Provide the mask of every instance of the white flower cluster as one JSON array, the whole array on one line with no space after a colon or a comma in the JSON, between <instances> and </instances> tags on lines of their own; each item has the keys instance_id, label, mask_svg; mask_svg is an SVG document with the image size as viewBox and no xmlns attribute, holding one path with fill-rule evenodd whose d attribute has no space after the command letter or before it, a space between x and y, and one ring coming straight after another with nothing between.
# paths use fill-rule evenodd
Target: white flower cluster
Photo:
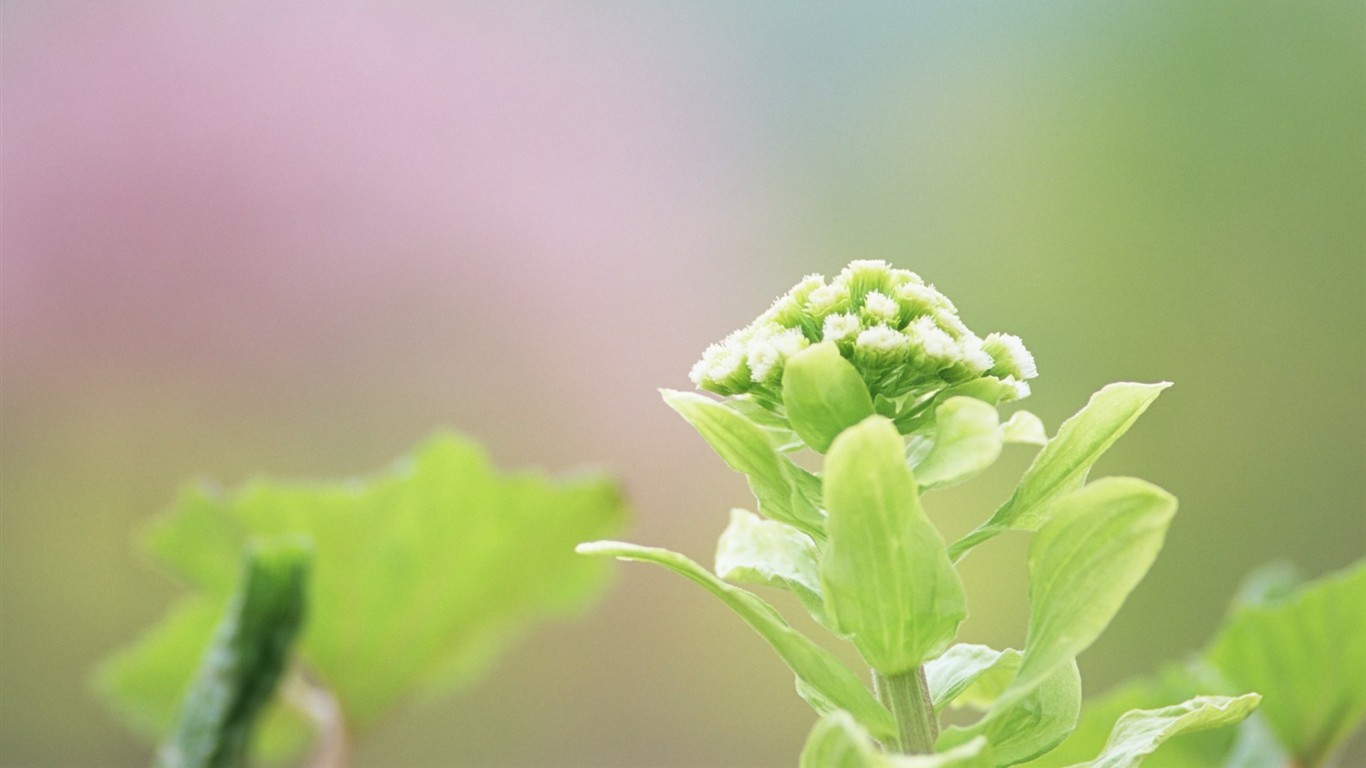
<instances>
[{"instance_id":1,"label":"white flower cluster","mask_svg":"<svg viewBox=\"0 0 1366 768\"><path fill-rule=\"evenodd\" d=\"M927 392L990 375L1012 386L1016 399L1030 393L1025 381L1038 375L1033 358L1018 336L996 333L980 338L962 323L952 302L913 272L892 268L883 261L854 261L828 283L821 275L807 276L750 325L709 346L689 374L698 387L723 395L754 394L767 401L779 396L784 361L812 343L835 342L844 357L854 363L873 394L891 398Z\"/></svg>"}]
</instances>

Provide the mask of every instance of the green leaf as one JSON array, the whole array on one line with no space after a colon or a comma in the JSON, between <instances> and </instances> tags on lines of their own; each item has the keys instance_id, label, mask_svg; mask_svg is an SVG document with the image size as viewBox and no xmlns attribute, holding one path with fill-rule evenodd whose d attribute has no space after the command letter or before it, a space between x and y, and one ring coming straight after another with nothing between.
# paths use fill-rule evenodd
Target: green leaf
<instances>
[{"instance_id":1,"label":"green leaf","mask_svg":"<svg viewBox=\"0 0 1366 768\"><path fill-rule=\"evenodd\" d=\"M998 651L983 645L960 643L952 646L941 656L925 664L925 671L935 709L939 711L950 705L957 707L969 706L985 710L1005 689L1016 675L1022 655L1020 651L1009 649Z\"/></svg>"},{"instance_id":2,"label":"green leaf","mask_svg":"<svg viewBox=\"0 0 1366 768\"><path fill-rule=\"evenodd\" d=\"M866 660L881 673L889 675L910 671L947 648L967 612L961 580L948 559L943 539L920 507L915 476L905 464L903 441L892 422L876 415L840 434L827 456L824 479L828 539L820 566L827 612L841 632L850 636Z\"/></svg>"},{"instance_id":3,"label":"green leaf","mask_svg":"<svg viewBox=\"0 0 1366 768\"><path fill-rule=\"evenodd\" d=\"M963 482L990 467L1000 455L1003 444L998 412L995 408L980 400L967 397L954 397L945 401L937 407L932 448L913 468L917 481L922 489L942 487Z\"/></svg>"},{"instance_id":4,"label":"green leaf","mask_svg":"<svg viewBox=\"0 0 1366 768\"><path fill-rule=\"evenodd\" d=\"M808 737L800 758L799 768L993 768L990 744L983 737L948 751L932 755L899 755L883 753L860 726L844 711L835 711L822 717L813 728Z\"/></svg>"},{"instance_id":5,"label":"green leaf","mask_svg":"<svg viewBox=\"0 0 1366 768\"><path fill-rule=\"evenodd\" d=\"M234 768L244 766L257 719L273 697L286 666L305 612L305 588L311 555L307 544L285 539L249 547L243 559L239 587L201 660L197 675L186 694L172 734L158 754L156 765L160 768Z\"/></svg>"},{"instance_id":6,"label":"green leaf","mask_svg":"<svg viewBox=\"0 0 1366 768\"><path fill-rule=\"evenodd\" d=\"M1076 765L1072 768L1134 768L1166 741L1176 736L1239 723L1255 709L1261 698L1258 694L1251 693L1236 698L1217 696L1198 696L1180 704L1149 710L1133 710L1124 714L1116 723L1105 748L1096 759Z\"/></svg>"},{"instance_id":7,"label":"green leaf","mask_svg":"<svg viewBox=\"0 0 1366 768\"><path fill-rule=\"evenodd\" d=\"M791 525L818 540L823 537L824 521L819 510L805 492L807 485L799 478L804 472L779 451L765 430L738 412L718 402L697 394L670 390L660 390L666 403L686 419L733 470L745 475L759 503L758 511L769 518Z\"/></svg>"},{"instance_id":8,"label":"green leaf","mask_svg":"<svg viewBox=\"0 0 1366 768\"><path fill-rule=\"evenodd\" d=\"M601 541L579 545L578 552L657 564L690 579L720 599L767 641L794 672L804 687L799 686L810 704L823 714L839 709L846 710L873 733L884 737L896 732L890 713L877 701L859 679L826 650L789 626L773 608L754 594L726 583L684 556L667 550L611 541Z\"/></svg>"},{"instance_id":9,"label":"green leaf","mask_svg":"<svg viewBox=\"0 0 1366 768\"><path fill-rule=\"evenodd\" d=\"M458 436L433 438L393 470L364 481L312 486L257 482L225 497L191 491L153 530L148 542L153 554L196 587L209 606L225 604L231 580L222 573L247 537L298 534L314 542L315 560L309 586L309 616L298 653L314 677L336 697L351 727L363 730L398 701L413 694L435 695L466 684L494 658L495 640L508 640L538 617L575 612L598 590L607 574L606 566L573 555L576 542L617 531L624 515L614 484L591 476L560 482L530 473L499 476L477 444ZM117 677L130 684L108 686L117 709L129 710L145 727L171 706L179 688L139 684L135 681L189 679L194 658L180 647L195 634L187 624L153 636L162 652L120 656Z\"/></svg>"},{"instance_id":10,"label":"green leaf","mask_svg":"<svg viewBox=\"0 0 1366 768\"><path fill-rule=\"evenodd\" d=\"M1268 604L1252 604L1235 611L1210 648L1207 659L1239 690L1256 690L1266 698L1260 712L1277 737L1301 766L1321 766L1366 717L1366 626L1366 560L1339 574L1312 583L1293 597Z\"/></svg>"},{"instance_id":11,"label":"green leaf","mask_svg":"<svg viewBox=\"0 0 1366 768\"><path fill-rule=\"evenodd\" d=\"M825 613L819 578L819 554L811 538L791 526L759 517L742 509L733 509L731 515L731 521L719 539L715 562L716 574L725 581L771 586L791 592L798 597L813 617L823 624L829 623Z\"/></svg>"},{"instance_id":12,"label":"green leaf","mask_svg":"<svg viewBox=\"0 0 1366 768\"><path fill-rule=\"evenodd\" d=\"M1100 696L1088 700L1076 729L1061 745L1026 764L1030 768L1061 768L1091 760L1104 749L1115 723L1128 711L1138 709L1158 709L1172 702L1193 698L1201 694L1221 690L1223 684L1205 670L1195 667L1171 665L1152 676L1130 681ZM1226 765L1226 757L1234 746L1236 734L1251 724L1250 719L1236 729L1219 729L1190 734L1165 744L1144 765L1165 768L1207 768ZM1264 768L1284 768L1285 762L1264 763Z\"/></svg>"},{"instance_id":13,"label":"green leaf","mask_svg":"<svg viewBox=\"0 0 1366 768\"><path fill-rule=\"evenodd\" d=\"M855 366L843 357L832 341L811 346L789 359L783 371L782 386L783 403L792 428L814 450L824 454L839 433L874 413L873 403L867 387Z\"/></svg>"},{"instance_id":14,"label":"green leaf","mask_svg":"<svg viewBox=\"0 0 1366 768\"><path fill-rule=\"evenodd\" d=\"M1080 675L1074 659L1054 667L1046 677L1022 696L1012 700L1000 699L982 719L970 727L950 727L941 734L936 746L940 750L964 743L979 736L985 736L992 746L996 766L1009 766L1029 760L1054 748L1072 732L1078 721L1082 697Z\"/></svg>"},{"instance_id":15,"label":"green leaf","mask_svg":"<svg viewBox=\"0 0 1366 768\"><path fill-rule=\"evenodd\" d=\"M1177 505L1175 498L1156 486L1133 478L1103 478L1061 498L1053 504L1049 521L1036 535L1029 548L1029 579L1030 617L1024 656L1019 673L1003 700L1018 696L1046 678L1056 666L1075 658L1097 638L1150 567L1160 549Z\"/></svg>"},{"instance_id":16,"label":"green leaf","mask_svg":"<svg viewBox=\"0 0 1366 768\"><path fill-rule=\"evenodd\" d=\"M1036 415L1028 411L1021 410L1014 412L1007 421L1001 424L1001 434L1003 442L1046 446L1048 441L1043 423Z\"/></svg>"},{"instance_id":17,"label":"green leaf","mask_svg":"<svg viewBox=\"0 0 1366 768\"><path fill-rule=\"evenodd\" d=\"M976 545L1007 529L1038 530L1046 521L1050 501L1082 486L1090 469L1105 451L1117 441L1170 383L1155 384L1117 383L1108 385L1095 394L1081 411L1063 423L1057 434L1036 457L1012 495L987 522L950 547L950 555L955 561Z\"/></svg>"}]
</instances>

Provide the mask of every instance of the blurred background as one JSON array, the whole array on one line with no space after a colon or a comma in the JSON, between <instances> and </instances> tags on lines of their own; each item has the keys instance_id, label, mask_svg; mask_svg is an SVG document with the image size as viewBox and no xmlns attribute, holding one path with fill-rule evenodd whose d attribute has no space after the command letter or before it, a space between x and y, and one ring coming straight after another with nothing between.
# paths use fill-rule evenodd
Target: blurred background
<instances>
[{"instance_id":1,"label":"blurred background","mask_svg":"<svg viewBox=\"0 0 1366 768\"><path fill-rule=\"evenodd\" d=\"M1314 577L1348 564L1366 550L1366 140L1366 7L1357 2L935 3L564 3L98 3L45 1L3 3L3 331L0 474L0 759L5 766L145 765L150 752L102 709L88 682L92 664L160 616L179 588L137 554L135 534L187 478L331 478L376 470L441 426L478 436L503 468L610 467L626 481L635 511L631 540L672 546L706 562L731 506L751 504L745 485L657 398L656 387L680 387L703 346L748 321L806 272L832 273L851 258L885 258L938 284L979 334L1002 329L1025 337L1043 371L1027 404L1053 428L1105 383L1121 379L1177 382L1095 472L1144 476L1177 493L1183 506L1159 563L1081 666L1090 693L1201 647L1247 569L1286 558ZM792 766L812 717L765 644L701 590L655 568L622 566L608 596L585 619L542 627L463 697L396 713L361 745L359 766ZM964 639L1018 647L1025 623L1022 537L1001 537L966 561L972 615ZM930 512L949 535L964 533L1002 501L1030 455L1016 448L970 491L931 496Z\"/></svg>"}]
</instances>

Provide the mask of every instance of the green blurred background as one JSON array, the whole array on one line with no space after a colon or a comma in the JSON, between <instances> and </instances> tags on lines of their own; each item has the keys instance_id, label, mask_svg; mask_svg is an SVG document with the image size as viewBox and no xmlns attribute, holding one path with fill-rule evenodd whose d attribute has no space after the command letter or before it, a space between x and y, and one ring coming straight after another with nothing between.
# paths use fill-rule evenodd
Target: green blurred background
<instances>
[{"instance_id":1,"label":"green blurred background","mask_svg":"<svg viewBox=\"0 0 1366 768\"><path fill-rule=\"evenodd\" d=\"M443 425L480 437L503 468L607 466L624 477L636 513L632 540L672 546L705 561L732 505L748 504L747 489L657 397L656 386L680 387L702 347L749 320L805 272L833 272L851 258L886 258L938 284L975 330L1023 335L1043 371L1028 405L1052 427L1112 379L1177 382L1096 472L1145 476L1177 493L1183 506L1159 563L1081 666L1091 693L1201 646L1244 572L1271 559L1289 559L1314 576L1348 564L1366 548L1366 6L1358 2L893 3L864 5L586 2L538 5L401 0L390 4L3 3L3 398L0 409L0 762L7 766L144 765L150 752L111 720L89 688L91 664L160 615L178 588L137 554L133 535L191 476L325 478L375 470ZM361 746L360 766L792 766L812 717L763 643L699 589L660 571L624 565L608 597L584 620L553 625L526 639L464 697L397 713ZM1017 646L1024 636L1023 538L1003 537L967 561L971 641ZM1028 455L1020 450L968 490L935 497L930 510L949 534L964 532L1002 500Z\"/></svg>"}]
</instances>

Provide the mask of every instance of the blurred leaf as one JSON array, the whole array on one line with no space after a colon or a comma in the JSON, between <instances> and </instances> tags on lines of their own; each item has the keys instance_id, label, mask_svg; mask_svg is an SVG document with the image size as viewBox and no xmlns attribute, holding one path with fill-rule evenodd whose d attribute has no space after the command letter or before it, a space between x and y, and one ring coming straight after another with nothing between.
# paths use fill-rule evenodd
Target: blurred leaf
<instances>
[{"instance_id":1,"label":"blurred leaf","mask_svg":"<svg viewBox=\"0 0 1366 768\"><path fill-rule=\"evenodd\" d=\"M943 654L924 665L934 707L938 711L949 705L957 707L969 706L985 710L1004 690L1017 673L1022 653L1013 649L998 651L983 645L960 643L952 646Z\"/></svg>"},{"instance_id":2,"label":"blurred leaf","mask_svg":"<svg viewBox=\"0 0 1366 768\"><path fill-rule=\"evenodd\" d=\"M576 542L617 530L624 513L613 484L594 477L558 483L532 473L498 476L477 444L458 436L433 438L393 471L364 482L309 486L257 482L226 498L191 492L152 532L148 542L153 553L218 605L227 599L221 570L248 536L300 534L314 542L315 560L309 586L309 615L298 653L312 674L336 697L351 726L365 727L407 693L450 690L481 670L496 648L494 640L505 640L536 617L576 610L601 584L606 569L572 554ZM138 680L187 680L186 662L193 657L180 646L197 632L189 619L178 618L173 632L160 632L144 641L161 645L159 653L139 656L157 668L141 670ZM180 694L179 686L115 685L111 693L146 724Z\"/></svg>"},{"instance_id":3,"label":"blurred leaf","mask_svg":"<svg viewBox=\"0 0 1366 768\"><path fill-rule=\"evenodd\" d=\"M1294 597L1304 583L1303 577L1293 565L1288 562L1280 561L1266 564L1254 570L1243 579L1233 603L1232 610L1236 611L1248 606L1267 605L1278 603Z\"/></svg>"},{"instance_id":4,"label":"blurred leaf","mask_svg":"<svg viewBox=\"0 0 1366 768\"><path fill-rule=\"evenodd\" d=\"M822 715L840 709L847 711L872 732L883 737L895 732L891 715L872 695L859 679L826 650L795 630L768 604L752 593L727 584L684 556L667 550L611 541L601 541L580 545L577 550L583 554L608 556L660 565L695 582L719 598L768 642L804 684L798 687L810 704Z\"/></svg>"},{"instance_id":5,"label":"blurred leaf","mask_svg":"<svg viewBox=\"0 0 1366 768\"><path fill-rule=\"evenodd\" d=\"M1237 609L1216 638L1208 654L1209 661L1237 688L1260 692L1265 698L1260 712L1277 737L1301 766L1322 766L1343 741L1360 726L1366 713L1366 586L1366 560L1341 573L1314 582L1294 596L1271 604L1249 604Z\"/></svg>"},{"instance_id":6,"label":"blurred leaf","mask_svg":"<svg viewBox=\"0 0 1366 768\"><path fill-rule=\"evenodd\" d=\"M245 765L258 717L273 698L288 661L305 613L305 587L312 554L306 543L286 538L250 546L244 556L239 586L201 659L199 670L184 699L173 732L159 752L156 763L160 768L234 768Z\"/></svg>"},{"instance_id":7,"label":"blurred leaf","mask_svg":"<svg viewBox=\"0 0 1366 768\"><path fill-rule=\"evenodd\" d=\"M1104 478L1058 499L1051 508L1050 519L1036 535L1029 548L1029 581L1030 615L1025 650L1019 673L1001 701L1018 697L1046 678L1056 666L1075 658L1097 638L1150 567L1160 549L1177 505L1174 497L1156 486L1131 478Z\"/></svg>"},{"instance_id":8,"label":"blurred leaf","mask_svg":"<svg viewBox=\"0 0 1366 768\"><path fill-rule=\"evenodd\" d=\"M1044 679L1029 689L1027 693L1010 701L999 700L980 721L968 727L950 727L941 734L936 748L943 749L965 743L974 737L985 736L992 746L995 766L1009 766L1029 760L1057 746L1073 731L1078 721L1082 696L1080 675L1074 659L1054 667Z\"/></svg>"},{"instance_id":9,"label":"blurred leaf","mask_svg":"<svg viewBox=\"0 0 1366 768\"><path fill-rule=\"evenodd\" d=\"M800 768L993 768L991 750L985 739L979 738L954 749L934 755L898 755L882 753L868 735L846 712L836 711L823 716L811 730L800 758Z\"/></svg>"},{"instance_id":10,"label":"blurred leaf","mask_svg":"<svg viewBox=\"0 0 1366 768\"><path fill-rule=\"evenodd\" d=\"M1081 486L1091 468L1104 452L1118 440L1170 383L1154 384L1116 383L1108 385L1093 395L1085 407L1061 425L1058 433L1035 458L1012 495L987 522L950 547L950 554L955 561L973 547L1007 529L1037 530L1045 523L1050 501Z\"/></svg>"},{"instance_id":11,"label":"blurred leaf","mask_svg":"<svg viewBox=\"0 0 1366 768\"><path fill-rule=\"evenodd\" d=\"M942 487L956 484L967 480L991 466L999 456L1003 445L999 416L995 408L979 400L966 397L953 397L937 406L932 446L926 455L913 466L916 479L922 489Z\"/></svg>"},{"instance_id":12,"label":"blurred leaf","mask_svg":"<svg viewBox=\"0 0 1366 768\"><path fill-rule=\"evenodd\" d=\"M824 454L838 434L874 413L873 403L866 384L854 365L843 357L834 343L826 342L810 346L788 360L783 372L782 385L783 403L792 428L814 450Z\"/></svg>"},{"instance_id":13,"label":"blurred leaf","mask_svg":"<svg viewBox=\"0 0 1366 768\"><path fill-rule=\"evenodd\" d=\"M765 430L735 410L701 395L670 390L661 390L666 403L686 419L733 470L745 475L759 503L758 511L767 517L791 525L817 539L823 538L824 521L819 510L807 495L808 486L798 478L805 473L780 452Z\"/></svg>"},{"instance_id":14,"label":"blurred leaf","mask_svg":"<svg viewBox=\"0 0 1366 768\"><path fill-rule=\"evenodd\" d=\"M1008 443L1027 444L1041 446L1046 446L1048 441L1044 425L1038 416L1028 411L1021 410L1014 412L1007 421L1001 424L1001 433L1003 442Z\"/></svg>"},{"instance_id":15,"label":"blurred leaf","mask_svg":"<svg viewBox=\"0 0 1366 768\"><path fill-rule=\"evenodd\" d=\"M819 579L819 554L813 541L805 534L786 524L763 519L742 509L734 509L731 514L731 522L718 540L715 570L719 577L729 582L767 585L788 591L796 595L814 618L823 624L829 624L825 612Z\"/></svg>"},{"instance_id":16,"label":"blurred leaf","mask_svg":"<svg viewBox=\"0 0 1366 768\"><path fill-rule=\"evenodd\" d=\"M1133 710L1122 715L1116 723L1103 751L1093 760L1079 764L1073 768L1133 768L1143 763L1144 759L1170 738L1186 733L1221 727L1242 722L1256 707L1261 698L1253 692L1239 697L1198 696L1179 704L1151 710Z\"/></svg>"},{"instance_id":17,"label":"blurred leaf","mask_svg":"<svg viewBox=\"0 0 1366 768\"><path fill-rule=\"evenodd\" d=\"M891 421L876 415L840 434L827 456L824 478L828 541L823 552L820 570L827 611L840 631L850 636L866 660L878 671L889 676L915 669L926 659L937 655L949 645L967 612L960 578L948 559L942 537L921 509L915 477L904 461L904 442Z\"/></svg>"}]
</instances>

